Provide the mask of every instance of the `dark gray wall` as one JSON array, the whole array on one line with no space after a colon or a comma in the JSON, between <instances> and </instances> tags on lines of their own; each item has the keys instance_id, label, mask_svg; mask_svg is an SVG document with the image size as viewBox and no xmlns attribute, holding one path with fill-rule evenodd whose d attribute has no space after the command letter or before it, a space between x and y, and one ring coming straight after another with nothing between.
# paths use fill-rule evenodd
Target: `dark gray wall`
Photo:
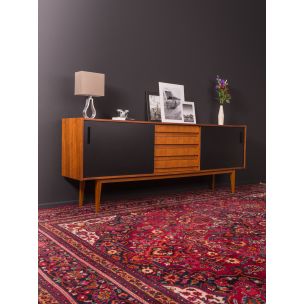
<instances>
[{"instance_id":1,"label":"dark gray wall","mask_svg":"<svg viewBox=\"0 0 304 304\"><path fill-rule=\"evenodd\" d=\"M127 0L39 0L39 203L77 200L77 184L61 177L61 118L80 116L84 103L84 98L73 96L74 82L74 72L80 70L102 72L106 74L106 88L105 97L96 99L97 118L112 117L116 108L130 109L131 116L139 120L146 120L144 94L145 90L157 91L159 81L181 84L185 86L185 100L195 101L198 123L216 123L217 119L218 104L212 99L212 82L218 74L229 79L232 90L232 104L225 106L225 123L248 125L248 169L237 174L238 182L257 182L265 179L265 104L266 100L265 41L265 1L223 0ZM185 181L161 182L146 182L140 184L141 188L150 191L165 187L180 188L182 184L190 186L202 181L197 179L190 179ZM120 185L106 187L105 192L111 192L113 197L121 195L128 196L126 186ZM138 188L138 182L133 187L135 193Z\"/></svg>"}]
</instances>

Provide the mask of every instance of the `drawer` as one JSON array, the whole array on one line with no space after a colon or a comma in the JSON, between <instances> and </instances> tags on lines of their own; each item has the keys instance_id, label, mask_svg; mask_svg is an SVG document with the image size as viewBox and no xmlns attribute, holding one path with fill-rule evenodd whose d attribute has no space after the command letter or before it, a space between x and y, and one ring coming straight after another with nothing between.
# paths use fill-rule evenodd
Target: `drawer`
<instances>
[{"instance_id":1,"label":"drawer","mask_svg":"<svg viewBox=\"0 0 304 304\"><path fill-rule=\"evenodd\" d=\"M189 145L185 146L179 145L156 145L155 148L154 155L155 157L166 156L189 156L198 155L200 154L200 150L198 145Z\"/></svg>"},{"instance_id":2,"label":"drawer","mask_svg":"<svg viewBox=\"0 0 304 304\"><path fill-rule=\"evenodd\" d=\"M158 145L190 145L197 144L197 146L200 142L200 137L198 136L184 136L186 135L180 136L173 136L170 134L171 135L162 136L164 135L159 136L158 134L155 134L155 144Z\"/></svg>"},{"instance_id":3,"label":"drawer","mask_svg":"<svg viewBox=\"0 0 304 304\"><path fill-rule=\"evenodd\" d=\"M196 159L168 159L160 160L156 159L154 163L154 167L157 169L164 168L180 168L191 167L195 167L199 166L199 160L198 158Z\"/></svg>"},{"instance_id":4,"label":"drawer","mask_svg":"<svg viewBox=\"0 0 304 304\"><path fill-rule=\"evenodd\" d=\"M188 172L199 171L200 167L200 127L196 126L160 125L155 125L154 166L154 173L184 172Z\"/></svg>"},{"instance_id":5,"label":"drawer","mask_svg":"<svg viewBox=\"0 0 304 304\"><path fill-rule=\"evenodd\" d=\"M194 133L198 134L200 131L200 127L196 126L186 126L166 125L156 125L155 128L155 132L158 133L166 133L170 132L177 133Z\"/></svg>"},{"instance_id":6,"label":"drawer","mask_svg":"<svg viewBox=\"0 0 304 304\"><path fill-rule=\"evenodd\" d=\"M154 171L154 173L186 173L190 173L194 172L199 171L199 168L196 166L192 167L178 168L156 168Z\"/></svg>"}]
</instances>

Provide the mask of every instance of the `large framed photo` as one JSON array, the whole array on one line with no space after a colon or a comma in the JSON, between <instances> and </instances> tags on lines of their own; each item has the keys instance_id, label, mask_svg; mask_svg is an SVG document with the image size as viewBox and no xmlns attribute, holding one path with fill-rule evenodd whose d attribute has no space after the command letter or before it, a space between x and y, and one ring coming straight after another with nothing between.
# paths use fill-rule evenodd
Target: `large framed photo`
<instances>
[{"instance_id":1,"label":"large framed photo","mask_svg":"<svg viewBox=\"0 0 304 304\"><path fill-rule=\"evenodd\" d=\"M148 120L153 121L161 121L161 111L160 98L158 93L153 92L149 92L147 91L146 93L146 97L147 113Z\"/></svg>"},{"instance_id":2,"label":"large framed photo","mask_svg":"<svg viewBox=\"0 0 304 304\"><path fill-rule=\"evenodd\" d=\"M196 119L195 106L194 102L188 102L186 101L182 103L183 111L183 117L184 123L196 124Z\"/></svg>"},{"instance_id":3,"label":"large framed photo","mask_svg":"<svg viewBox=\"0 0 304 304\"><path fill-rule=\"evenodd\" d=\"M166 122L183 123L183 109L182 104L184 101L184 86L182 85L159 82L159 94L160 98L161 112L162 122Z\"/></svg>"}]
</instances>

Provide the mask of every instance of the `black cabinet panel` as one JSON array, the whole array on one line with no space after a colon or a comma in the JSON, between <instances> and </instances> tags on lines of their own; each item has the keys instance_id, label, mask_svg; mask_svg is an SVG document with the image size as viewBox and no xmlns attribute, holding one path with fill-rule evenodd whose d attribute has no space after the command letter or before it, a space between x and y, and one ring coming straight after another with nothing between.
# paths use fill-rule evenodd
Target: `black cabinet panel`
<instances>
[{"instance_id":1,"label":"black cabinet panel","mask_svg":"<svg viewBox=\"0 0 304 304\"><path fill-rule=\"evenodd\" d=\"M240 127L216 127L218 126L211 127L202 127L201 132L201 170L209 169L231 168L236 167L243 167L244 161L244 128Z\"/></svg>"},{"instance_id":2,"label":"black cabinet panel","mask_svg":"<svg viewBox=\"0 0 304 304\"><path fill-rule=\"evenodd\" d=\"M85 121L84 134L84 177L110 176L117 175L144 174L153 173L154 169L154 125L150 124L123 123L111 122Z\"/></svg>"}]
</instances>

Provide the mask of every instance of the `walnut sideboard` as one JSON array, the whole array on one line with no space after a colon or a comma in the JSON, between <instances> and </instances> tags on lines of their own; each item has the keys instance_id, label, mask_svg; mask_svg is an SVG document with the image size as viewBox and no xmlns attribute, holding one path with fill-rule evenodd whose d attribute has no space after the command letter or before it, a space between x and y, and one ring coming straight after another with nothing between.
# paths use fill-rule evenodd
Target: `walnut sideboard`
<instances>
[{"instance_id":1,"label":"walnut sideboard","mask_svg":"<svg viewBox=\"0 0 304 304\"><path fill-rule=\"evenodd\" d=\"M100 211L100 197L103 183L160 179L208 175L212 175L212 188L215 188L215 174L230 174L231 192L235 191L235 171L246 167L246 125L226 125L222 126L203 124L192 125L188 124L176 124L141 121L117 121L102 119L64 118L62 122L62 176L80 181L79 192L79 207L83 205L85 182L91 180L95 180L95 204L96 212Z\"/></svg>"}]
</instances>

